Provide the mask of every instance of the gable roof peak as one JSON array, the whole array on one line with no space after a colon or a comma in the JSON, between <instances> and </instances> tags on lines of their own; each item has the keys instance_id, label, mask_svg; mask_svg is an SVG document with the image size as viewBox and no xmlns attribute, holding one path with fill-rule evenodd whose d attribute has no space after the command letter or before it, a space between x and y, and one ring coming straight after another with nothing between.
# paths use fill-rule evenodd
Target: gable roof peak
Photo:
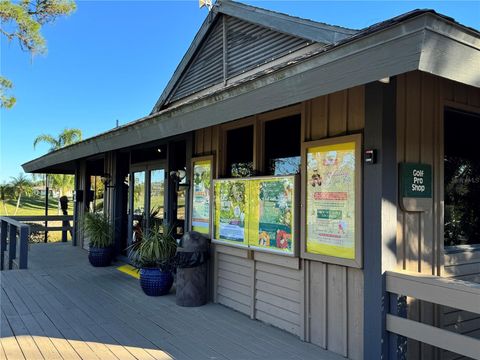
<instances>
[{"instance_id":1,"label":"gable roof peak","mask_svg":"<svg viewBox=\"0 0 480 360\"><path fill-rule=\"evenodd\" d=\"M153 114L161 110L166 104L187 70L216 24L218 19L224 16L231 18L235 18L245 22L265 28L287 36L305 40L305 42L327 45L331 45L343 40L353 35L358 31L341 27L329 25L280 13L232 1L222 0L218 0L214 5L212 9L208 14L202 25L157 102L151 112Z\"/></svg>"}]
</instances>

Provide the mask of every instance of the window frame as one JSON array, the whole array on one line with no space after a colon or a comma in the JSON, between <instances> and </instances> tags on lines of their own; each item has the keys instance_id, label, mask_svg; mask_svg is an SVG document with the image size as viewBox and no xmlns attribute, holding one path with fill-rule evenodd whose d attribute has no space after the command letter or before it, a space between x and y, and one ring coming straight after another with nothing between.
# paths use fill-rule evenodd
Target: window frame
<instances>
[{"instance_id":1,"label":"window frame","mask_svg":"<svg viewBox=\"0 0 480 360\"><path fill-rule=\"evenodd\" d=\"M480 117L480 108L477 107L448 100L444 100L440 112L440 144L439 159L438 159L440 167L439 176L440 189L439 190L439 200L441 203L441 219L440 224L441 248L445 257L453 253L464 252L472 252L480 250L480 238L479 243L468 245L451 245L445 246L445 169L444 165L445 161L445 112L449 109L467 112ZM434 189L435 187L435 178L434 180Z\"/></svg>"}]
</instances>

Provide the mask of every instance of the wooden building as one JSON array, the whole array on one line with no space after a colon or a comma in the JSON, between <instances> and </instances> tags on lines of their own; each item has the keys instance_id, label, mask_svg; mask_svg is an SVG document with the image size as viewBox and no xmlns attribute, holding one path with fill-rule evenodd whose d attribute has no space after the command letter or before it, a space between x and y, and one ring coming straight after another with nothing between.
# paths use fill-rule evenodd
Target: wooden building
<instances>
[{"instance_id":1,"label":"wooden building","mask_svg":"<svg viewBox=\"0 0 480 360\"><path fill-rule=\"evenodd\" d=\"M154 217L175 225L179 234L192 229L192 163L209 160L213 179L297 174L295 209L295 243L290 254L216 240L214 196L210 199L211 217L208 228L212 238L212 300L297 335L302 339L354 360L391 358L401 341L394 337L386 319L397 303L389 310L387 271L408 271L433 277L457 277L465 281L480 282L480 238L474 224L480 222L480 206L472 200L479 192L480 158L473 139L480 128L480 33L431 10L416 10L358 31L301 19L229 1L220 1L213 7L150 115L23 164L26 172L75 174L75 246L88 247L80 225L84 212L105 211L115 224L117 253L121 259L139 224L146 225ZM308 202L310 179L309 149L354 142L353 217L349 220L355 231L351 258L309 250L309 207L317 206ZM479 337L480 316L407 298L409 319ZM453 172L467 163L470 168L467 196L463 191L461 201L471 201L470 213L452 213L451 209L459 204ZM450 353L441 351L425 342L408 341L408 359L456 358ZM402 186L409 181L405 165L419 166L426 196L407 194ZM278 169L277 159L290 159L288 169ZM450 157L458 163L445 163Z\"/></svg>"}]
</instances>

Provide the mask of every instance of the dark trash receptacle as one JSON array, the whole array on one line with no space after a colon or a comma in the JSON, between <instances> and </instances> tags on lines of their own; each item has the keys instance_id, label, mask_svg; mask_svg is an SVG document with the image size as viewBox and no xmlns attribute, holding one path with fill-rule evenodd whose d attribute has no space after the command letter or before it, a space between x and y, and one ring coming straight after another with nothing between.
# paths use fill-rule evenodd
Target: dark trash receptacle
<instances>
[{"instance_id":1,"label":"dark trash receptacle","mask_svg":"<svg viewBox=\"0 0 480 360\"><path fill-rule=\"evenodd\" d=\"M193 231L186 233L181 239L177 251L175 260L177 268L176 285L176 304L180 306L191 307L200 306L206 303L208 298L207 275L207 263L209 251L209 240L199 233Z\"/></svg>"}]
</instances>

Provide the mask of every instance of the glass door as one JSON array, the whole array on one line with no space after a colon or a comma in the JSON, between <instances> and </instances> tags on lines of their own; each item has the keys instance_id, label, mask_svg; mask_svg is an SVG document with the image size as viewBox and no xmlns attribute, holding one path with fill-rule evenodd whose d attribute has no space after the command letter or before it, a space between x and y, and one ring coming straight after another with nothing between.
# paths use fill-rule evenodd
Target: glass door
<instances>
[{"instance_id":1,"label":"glass door","mask_svg":"<svg viewBox=\"0 0 480 360\"><path fill-rule=\"evenodd\" d=\"M134 242L141 239L142 235L146 225L145 203L146 187L145 188L146 182L146 171L132 172L131 193L131 197L132 209L131 213L132 221L132 241Z\"/></svg>"},{"instance_id":2,"label":"glass door","mask_svg":"<svg viewBox=\"0 0 480 360\"><path fill-rule=\"evenodd\" d=\"M131 211L129 211L131 228L129 232L129 244L136 241L141 240L144 232L154 226L162 226L165 216L165 168L160 164L152 165L136 166L130 175L129 194L129 202Z\"/></svg>"},{"instance_id":3,"label":"glass door","mask_svg":"<svg viewBox=\"0 0 480 360\"><path fill-rule=\"evenodd\" d=\"M165 215L165 170L163 169L155 169L149 171L150 176L149 199L150 215L148 221L148 225L150 228L154 226L161 226L163 223Z\"/></svg>"}]
</instances>

